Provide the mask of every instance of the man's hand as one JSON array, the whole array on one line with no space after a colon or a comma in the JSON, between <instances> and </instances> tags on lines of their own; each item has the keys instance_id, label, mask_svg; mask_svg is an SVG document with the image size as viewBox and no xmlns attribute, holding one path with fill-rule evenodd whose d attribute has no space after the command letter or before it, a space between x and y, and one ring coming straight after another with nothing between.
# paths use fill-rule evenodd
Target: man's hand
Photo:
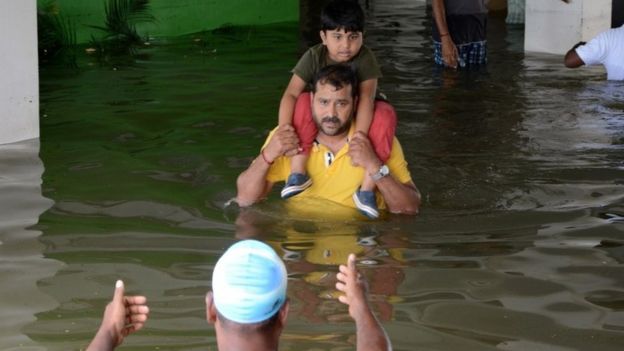
<instances>
[{"instance_id":1,"label":"man's hand","mask_svg":"<svg viewBox=\"0 0 624 351\"><path fill-rule=\"evenodd\" d=\"M367 292L368 288L366 282L357 270L355 262L356 258L354 254L350 254L348 257L347 265L340 265L337 277L336 289L345 294L339 297L339 301L349 306L349 313L352 318L357 321L361 319L366 314L371 314L367 299Z\"/></svg>"},{"instance_id":2,"label":"man's hand","mask_svg":"<svg viewBox=\"0 0 624 351\"><path fill-rule=\"evenodd\" d=\"M95 337L88 347L86 351L95 351L112 350L121 344L126 336L138 330L142 329L148 317L149 309L146 304L146 296L124 296L124 283L119 279L116 283L113 299L107 306L105 310L101 325Z\"/></svg>"},{"instance_id":3,"label":"man's hand","mask_svg":"<svg viewBox=\"0 0 624 351\"><path fill-rule=\"evenodd\" d=\"M295 155L300 151L299 140L294 128L290 125L282 125L275 131L271 139L263 151L267 161L272 162L277 158L281 156L291 156Z\"/></svg>"},{"instance_id":4,"label":"man's hand","mask_svg":"<svg viewBox=\"0 0 624 351\"><path fill-rule=\"evenodd\" d=\"M391 343L383 328L372 312L368 303L367 296L367 287L366 282L356 268L356 255L350 254L347 261L347 265L340 265L337 277L336 289L345 294L339 297L339 301L349 306L349 314L355 320L356 326L357 351L385 351L392 350Z\"/></svg>"},{"instance_id":5,"label":"man's hand","mask_svg":"<svg viewBox=\"0 0 624 351\"><path fill-rule=\"evenodd\" d=\"M441 39L442 57L444 62L446 66L457 70L459 56L457 48L450 36L448 34L440 38Z\"/></svg>"},{"instance_id":6,"label":"man's hand","mask_svg":"<svg viewBox=\"0 0 624 351\"><path fill-rule=\"evenodd\" d=\"M569 68L577 68L582 66L585 64L584 62L577 53L576 50L579 47L586 44L585 42L581 41L576 44L568 51L564 57L564 65Z\"/></svg>"},{"instance_id":7,"label":"man's hand","mask_svg":"<svg viewBox=\"0 0 624 351\"><path fill-rule=\"evenodd\" d=\"M354 166L358 166L364 168L367 173L372 174L378 171L378 170L382 165L382 163L377 156L367 135L360 131L355 133L354 134L349 143L349 149L348 153Z\"/></svg>"}]
</instances>

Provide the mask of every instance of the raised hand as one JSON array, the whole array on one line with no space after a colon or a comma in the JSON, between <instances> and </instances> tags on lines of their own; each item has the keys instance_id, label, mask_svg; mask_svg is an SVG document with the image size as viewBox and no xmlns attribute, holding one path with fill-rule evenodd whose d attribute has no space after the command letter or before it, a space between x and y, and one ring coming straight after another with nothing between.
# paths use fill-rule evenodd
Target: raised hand
<instances>
[{"instance_id":1,"label":"raised hand","mask_svg":"<svg viewBox=\"0 0 624 351\"><path fill-rule=\"evenodd\" d=\"M339 297L339 301L349 306L349 314L355 321L356 327L357 351L387 351L392 349L391 343L383 328L371 310L367 298L367 286L366 282L356 268L356 256L350 253L346 265L340 265L337 277L336 289L345 294Z\"/></svg>"},{"instance_id":2,"label":"raised hand","mask_svg":"<svg viewBox=\"0 0 624 351\"><path fill-rule=\"evenodd\" d=\"M88 347L86 351L107 351L112 350L121 344L126 336L143 328L144 325L148 318L149 310L146 304L146 296L124 296L124 285L123 281L117 280L115 289L112 301L107 306L105 310L101 325L95 337Z\"/></svg>"}]
</instances>

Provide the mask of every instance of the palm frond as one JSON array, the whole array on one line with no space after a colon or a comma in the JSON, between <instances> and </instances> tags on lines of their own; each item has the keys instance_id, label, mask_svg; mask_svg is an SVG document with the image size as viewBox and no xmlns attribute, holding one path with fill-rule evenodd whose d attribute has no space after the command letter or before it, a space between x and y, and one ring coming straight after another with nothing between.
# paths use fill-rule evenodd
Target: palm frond
<instances>
[{"instance_id":1,"label":"palm frond","mask_svg":"<svg viewBox=\"0 0 624 351\"><path fill-rule=\"evenodd\" d=\"M68 51L72 54L75 54L77 43L75 23L72 20L61 15L59 9L57 2L53 0L42 2L37 10L38 32L38 39L40 58L51 58L63 51Z\"/></svg>"},{"instance_id":2,"label":"palm frond","mask_svg":"<svg viewBox=\"0 0 624 351\"><path fill-rule=\"evenodd\" d=\"M139 42L142 40L136 30L136 24L154 22L156 18L150 13L149 0L109 0L105 6L105 17L106 15L105 26L108 38L124 38L132 42Z\"/></svg>"}]
</instances>

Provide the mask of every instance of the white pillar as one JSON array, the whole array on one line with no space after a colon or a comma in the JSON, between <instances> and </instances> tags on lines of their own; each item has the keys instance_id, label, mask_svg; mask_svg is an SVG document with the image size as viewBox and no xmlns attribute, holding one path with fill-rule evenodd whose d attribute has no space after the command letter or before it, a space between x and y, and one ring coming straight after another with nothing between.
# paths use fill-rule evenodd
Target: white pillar
<instances>
[{"instance_id":1,"label":"white pillar","mask_svg":"<svg viewBox=\"0 0 624 351\"><path fill-rule=\"evenodd\" d=\"M611 20L612 0L572 0L567 4L560 0L527 0L525 18L525 51L559 54L564 54L575 44L580 41L588 41L601 32L610 28Z\"/></svg>"},{"instance_id":2,"label":"white pillar","mask_svg":"<svg viewBox=\"0 0 624 351\"><path fill-rule=\"evenodd\" d=\"M0 55L0 144L35 138L39 138L39 116L38 73L37 31L36 10L36 0L0 0L0 48L2 48Z\"/></svg>"}]
</instances>

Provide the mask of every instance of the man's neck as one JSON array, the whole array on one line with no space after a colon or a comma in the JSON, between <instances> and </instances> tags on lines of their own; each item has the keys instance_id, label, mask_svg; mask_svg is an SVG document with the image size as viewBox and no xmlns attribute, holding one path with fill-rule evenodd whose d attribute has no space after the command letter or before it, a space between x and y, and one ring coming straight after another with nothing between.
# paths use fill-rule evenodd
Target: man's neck
<instances>
[{"instance_id":1,"label":"man's neck","mask_svg":"<svg viewBox=\"0 0 624 351\"><path fill-rule=\"evenodd\" d=\"M235 333L218 333L217 338L218 351L239 351L243 350L248 351L278 351L278 337L273 337L273 335L265 335L257 333L242 335Z\"/></svg>"},{"instance_id":2,"label":"man's neck","mask_svg":"<svg viewBox=\"0 0 624 351\"><path fill-rule=\"evenodd\" d=\"M331 150L335 154L339 152L344 146L348 140L349 130L339 135L329 136L320 132L318 134L316 140L321 144L325 146Z\"/></svg>"}]
</instances>

